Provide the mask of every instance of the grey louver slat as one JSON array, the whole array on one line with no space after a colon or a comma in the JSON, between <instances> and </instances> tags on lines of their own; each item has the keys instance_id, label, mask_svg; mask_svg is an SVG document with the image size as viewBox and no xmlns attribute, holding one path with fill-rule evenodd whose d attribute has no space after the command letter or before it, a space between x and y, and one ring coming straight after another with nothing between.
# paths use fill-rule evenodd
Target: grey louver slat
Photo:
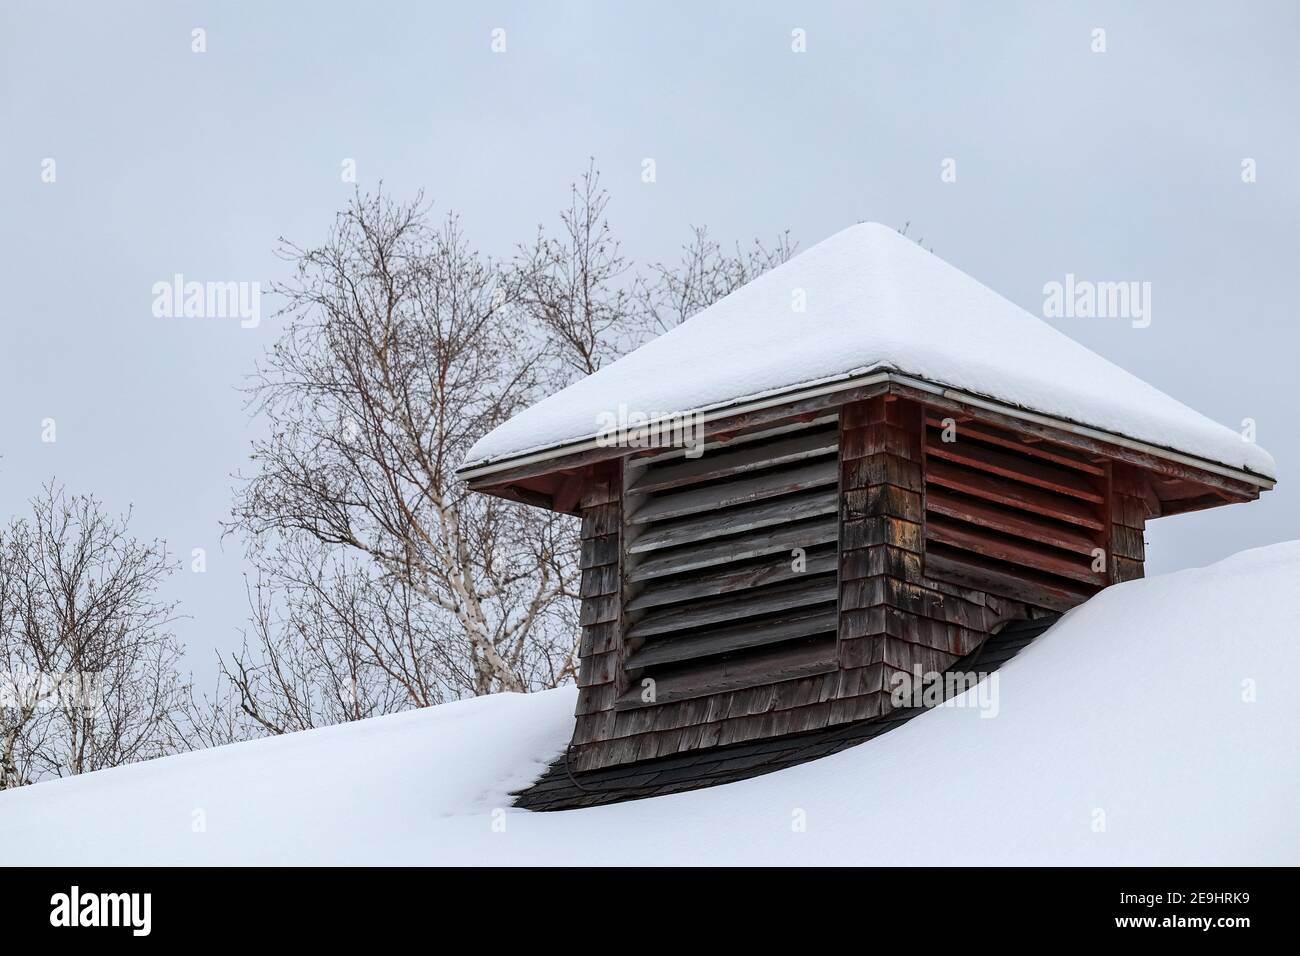
<instances>
[{"instance_id":1,"label":"grey louver slat","mask_svg":"<svg viewBox=\"0 0 1300 956\"><path fill-rule=\"evenodd\" d=\"M791 523L725 538L709 538L710 544L686 546L645 558L628 571L628 580L634 582L781 552L790 552L796 548L807 548L837 540L838 522L835 514L805 522Z\"/></svg>"},{"instance_id":2,"label":"grey louver slat","mask_svg":"<svg viewBox=\"0 0 1300 956\"><path fill-rule=\"evenodd\" d=\"M678 632L708 624L717 624L779 612L792 608L836 601L836 581L834 573L762 588L742 591L675 605L669 605L649 611L629 628L629 637L642 637Z\"/></svg>"},{"instance_id":3,"label":"grey louver slat","mask_svg":"<svg viewBox=\"0 0 1300 956\"><path fill-rule=\"evenodd\" d=\"M780 468L741 478L654 496L631 513L630 522L637 525L711 511L780 496L812 488L834 486L838 480L838 462L831 458L788 468Z\"/></svg>"},{"instance_id":4,"label":"grey louver slat","mask_svg":"<svg viewBox=\"0 0 1300 956\"><path fill-rule=\"evenodd\" d=\"M786 436L767 442L743 444L733 449L705 450L701 457L668 463L648 471L628 490L634 494L644 494L791 463L834 452L838 442L837 430L833 427Z\"/></svg>"},{"instance_id":5,"label":"grey louver slat","mask_svg":"<svg viewBox=\"0 0 1300 956\"><path fill-rule=\"evenodd\" d=\"M801 428L739 438L734 445L712 446L698 459L660 455L648 463L631 462L627 473L624 572L627 654L624 664L639 677L663 678L674 691L654 702L718 693L745 683L762 683L824 668L834 654L838 601L839 466L837 421L820 421ZM778 671L764 675L763 662L771 660Z\"/></svg>"},{"instance_id":6,"label":"grey louver slat","mask_svg":"<svg viewBox=\"0 0 1300 956\"><path fill-rule=\"evenodd\" d=\"M836 626L836 611L833 606L828 609L806 609L766 621L760 625L738 625L714 629L697 636L686 636L648 644L628 659L628 666L634 668L711 656L726 652L762 646L808 635L813 633L834 631Z\"/></svg>"},{"instance_id":7,"label":"grey louver slat","mask_svg":"<svg viewBox=\"0 0 1300 956\"><path fill-rule=\"evenodd\" d=\"M636 611L651 607L776 583L802 576L834 571L838 563L838 553L834 546L808 550L806 568L801 572L795 571L787 554L777 554L760 560L675 576L671 581L661 582L625 602L627 610Z\"/></svg>"},{"instance_id":8,"label":"grey louver slat","mask_svg":"<svg viewBox=\"0 0 1300 956\"><path fill-rule=\"evenodd\" d=\"M709 539L716 536L735 534L837 512L837 500L820 489L725 511L658 523L654 528L642 532L628 549L632 554Z\"/></svg>"}]
</instances>

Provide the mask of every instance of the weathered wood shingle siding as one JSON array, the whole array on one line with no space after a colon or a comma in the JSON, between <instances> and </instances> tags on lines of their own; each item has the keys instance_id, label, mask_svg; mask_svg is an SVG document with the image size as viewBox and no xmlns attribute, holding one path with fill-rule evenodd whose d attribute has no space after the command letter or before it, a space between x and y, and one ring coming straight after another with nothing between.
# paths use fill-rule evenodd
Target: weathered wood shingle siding
<instances>
[{"instance_id":1,"label":"weathered wood shingle siding","mask_svg":"<svg viewBox=\"0 0 1300 956\"><path fill-rule=\"evenodd\" d=\"M1145 555L1144 534L1148 494L1145 476L1137 469L1122 463L1114 463L1111 472L1110 526L1110 548L1111 576L1114 584L1143 577Z\"/></svg>"},{"instance_id":2,"label":"weathered wood shingle siding","mask_svg":"<svg viewBox=\"0 0 1300 956\"><path fill-rule=\"evenodd\" d=\"M621 460L602 464L585 491L581 503L580 556L581 590L578 696L574 744L606 738L613 727L614 703L622 689L622 588L621 584L622 474Z\"/></svg>"},{"instance_id":3,"label":"weathered wood shingle siding","mask_svg":"<svg viewBox=\"0 0 1300 956\"><path fill-rule=\"evenodd\" d=\"M915 669L940 672L979 643L986 632L987 613L982 596L939 586L923 573L926 539L924 413L918 403L881 396L845 407L841 414L841 488L842 504L839 654L841 680L832 714L835 722L877 717L891 710L890 691L895 674Z\"/></svg>"},{"instance_id":4,"label":"weathered wood shingle siding","mask_svg":"<svg viewBox=\"0 0 1300 956\"><path fill-rule=\"evenodd\" d=\"M890 691L895 674L917 670L942 672L973 651L1003 622L1071 608L1108 583L1142 574L1142 533L1154 491L1143 469L967 413L950 419L946 404L907 394L877 394L840 406L834 429L819 421L785 426L780 434L751 434L703 459L643 458L603 468L583 499L581 692L569 766L576 773L884 717L892 710ZM641 699L641 680L652 676L659 691L651 704ZM789 559L792 548L804 549L808 567L796 571ZM1110 562L1104 572L1092 567L1099 547ZM956 422L956 440L943 441L941 430ZM825 629L831 632L823 645L809 637Z\"/></svg>"}]
</instances>

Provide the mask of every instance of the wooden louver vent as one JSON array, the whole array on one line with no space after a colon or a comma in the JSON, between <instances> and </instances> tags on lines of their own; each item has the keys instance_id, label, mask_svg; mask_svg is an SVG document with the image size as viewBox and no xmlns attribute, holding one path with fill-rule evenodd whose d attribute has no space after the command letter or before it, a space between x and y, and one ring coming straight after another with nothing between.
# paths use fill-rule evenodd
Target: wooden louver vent
<instances>
[{"instance_id":1,"label":"wooden louver vent","mask_svg":"<svg viewBox=\"0 0 1300 956\"><path fill-rule=\"evenodd\" d=\"M692 459L679 452L628 462L625 495L624 601L628 690L619 701L619 708L671 702L834 670L837 617L838 472L836 419L826 419L806 425L769 431L705 449L702 456ZM644 679L653 678L653 700L645 692Z\"/></svg>"},{"instance_id":2,"label":"wooden louver vent","mask_svg":"<svg viewBox=\"0 0 1300 956\"><path fill-rule=\"evenodd\" d=\"M1106 467L1070 449L1044 442L1030 442L988 425L961 422L945 443L942 419L928 417L926 427L925 574L1063 612L1084 600L1109 583L1106 570L1094 570L1098 549L1107 549Z\"/></svg>"}]
</instances>

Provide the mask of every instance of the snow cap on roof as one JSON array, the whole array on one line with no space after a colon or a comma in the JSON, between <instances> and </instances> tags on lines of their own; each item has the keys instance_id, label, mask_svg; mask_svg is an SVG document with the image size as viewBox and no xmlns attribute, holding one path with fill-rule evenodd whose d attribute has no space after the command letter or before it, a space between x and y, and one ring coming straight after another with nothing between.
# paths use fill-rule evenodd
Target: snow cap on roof
<instances>
[{"instance_id":1,"label":"snow cap on roof","mask_svg":"<svg viewBox=\"0 0 1300 956\"><path fill-rule=\"evenodd\" d=\"M465 468L546 450L597 436L602 415L617 415L620 408L652 417L702 412L885 369L1270 478L1275 477L1275 462L1266 451L1114 365L887 226L867 222L843 230L746 285L660 337L516 415L479 440L466 456Z\"/></svg>"}]
</instances>

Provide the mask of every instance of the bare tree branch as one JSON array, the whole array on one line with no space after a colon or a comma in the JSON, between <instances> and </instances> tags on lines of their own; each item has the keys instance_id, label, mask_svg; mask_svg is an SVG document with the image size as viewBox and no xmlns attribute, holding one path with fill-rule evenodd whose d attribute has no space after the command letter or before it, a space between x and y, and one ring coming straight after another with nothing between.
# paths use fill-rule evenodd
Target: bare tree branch
<instances>
[{"instance_id":1,"label":"bare tree branch","mask_svg":"<svg viewBox=\"0 0 1300 956\"><path fill-rule=\"evenodd\" d=\"M0 746L0 790L46 777L72 775L161 755L175 748L171 727L189 689L177 672L181 650L169 630L175 606L157 598L156 591L173 566L161 542L141 542L127 535L128 515L115 519L106 516L95 498L69 495L51 483L31 503L31 517L16 519L0 531Z\"/></svg>"}]
</instances>

